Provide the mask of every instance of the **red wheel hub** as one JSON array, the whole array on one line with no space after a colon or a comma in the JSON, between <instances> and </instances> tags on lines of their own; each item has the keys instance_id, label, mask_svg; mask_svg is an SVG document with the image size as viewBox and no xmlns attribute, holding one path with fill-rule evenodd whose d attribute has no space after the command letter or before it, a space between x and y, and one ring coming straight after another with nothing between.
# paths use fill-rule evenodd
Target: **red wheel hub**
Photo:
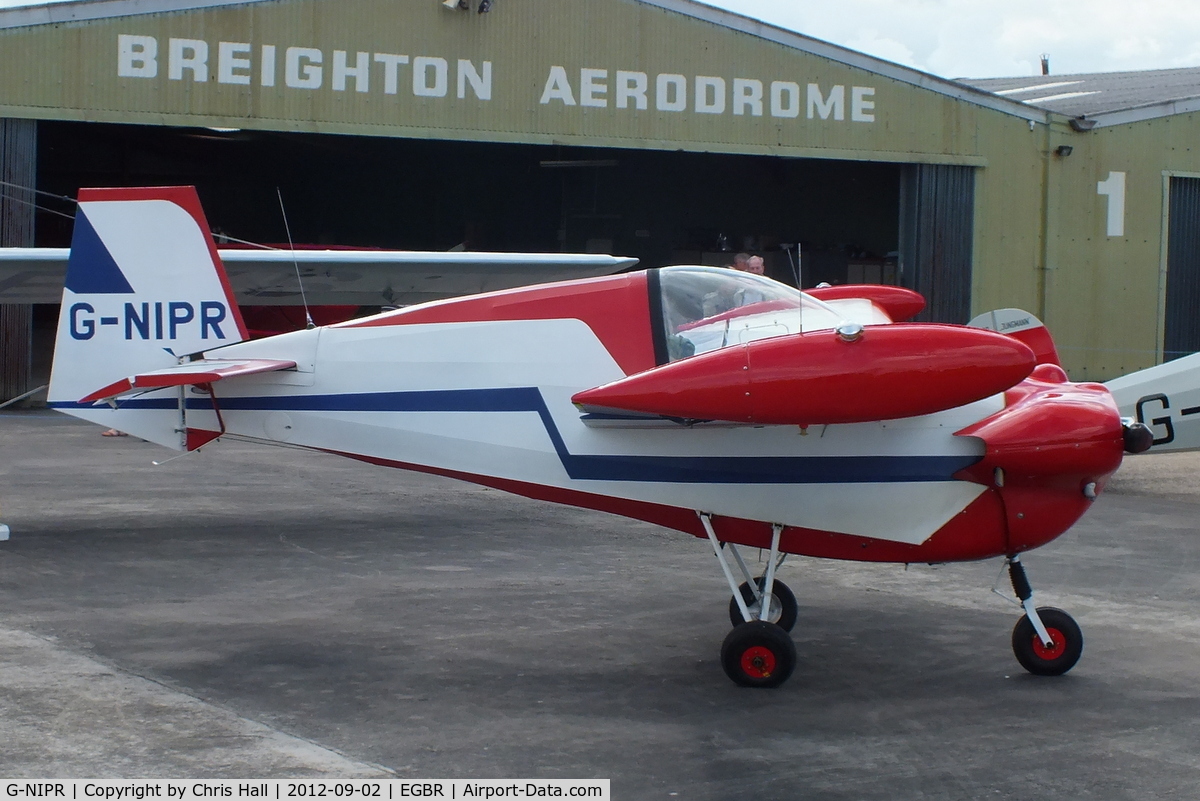
<instances>
[{"instance_id":1,"label":"red wheel hub","mask_svg":"<svg viewBox=\"0 0 1200 801\"><path fill-rule=\"evenodd\" d=\"M1066 649L1066 638L1060 630L1048 627L1047 632L1052 641L1051 647L1046 647L1036 633L1033 636L1033 650L1037 658L1048 661L1052 661L1062 656Z\"/></svg>"},{"instance_id":2,"label":"red wheel hub","mask_svg":"<svg viewBox=\"0 0 1200 801\"><path fill-rule=\"evenodd\" d=\"M761 646L753 646L744 651L740 659L742 671L750 677L764 679L769 678L776 670L776 658L774 653L768 648Z\"/></svg>"}]
</instances>

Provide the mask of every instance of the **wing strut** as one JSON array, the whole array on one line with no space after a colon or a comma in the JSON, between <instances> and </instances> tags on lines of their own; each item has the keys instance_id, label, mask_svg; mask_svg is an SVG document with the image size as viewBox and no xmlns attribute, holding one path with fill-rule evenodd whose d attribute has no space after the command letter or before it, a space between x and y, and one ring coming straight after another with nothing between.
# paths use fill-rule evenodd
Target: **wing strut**
<instances>
[{"instance_id":1,"label":"wing strut","mask_svg":"<svg viewBox=\"0 0 1200 801\"><path fill-rule=\"evenodd\" d=\"M723 643L721 654L722 668L737 685L752 687L777 687L791 675L796 663L796 648L788 632L796 620L795 598L783 583L775 581L775 572L780 563L779 554L781 536L784 526L778 523L773 524L769 558L764 576L752 580L734 544L720 542L713 527L711 513L696 511L731 590L736 607L731 605L731 617L734 627ZM748 579L747 583L739 587L723 551L726 544L733 550L736 560ZM754 590L759 581L761 593ZM757 596L757 602L749 603L750 599ZM741 614L739 621L734 611Z\"/></svg>"}]
</instances>

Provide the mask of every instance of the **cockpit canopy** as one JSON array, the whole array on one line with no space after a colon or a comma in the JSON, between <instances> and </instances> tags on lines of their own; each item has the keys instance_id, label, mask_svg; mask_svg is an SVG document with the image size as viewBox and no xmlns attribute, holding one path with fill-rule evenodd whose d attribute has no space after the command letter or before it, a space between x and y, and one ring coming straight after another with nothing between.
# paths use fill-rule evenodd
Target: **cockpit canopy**
<instances>
[{"instance_id":1,"label":"cockpit canopy","mask_svg":"<svg viewBox=\"0 0 1200 801\"><path fill-rule=\"evenodd\" d=\"M729 269L696 266L665 267L657 271L661 313L658 324L665 340L667 360L672 361L728 346L781 335L834 328L846 319L846 314L794 288L761 276Z\"/></svg>"}]
</instances>

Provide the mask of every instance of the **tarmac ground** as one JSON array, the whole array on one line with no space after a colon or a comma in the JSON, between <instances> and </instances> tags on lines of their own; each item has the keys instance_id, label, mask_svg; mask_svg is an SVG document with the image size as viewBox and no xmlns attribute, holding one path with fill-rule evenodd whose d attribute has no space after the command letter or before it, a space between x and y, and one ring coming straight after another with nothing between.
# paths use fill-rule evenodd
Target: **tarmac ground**
<instances>
[{"instance_id":1,"label":"tarmac ground","mask_svg":"<svg viewBox=\"0 0 1200 801\"><path fill-rule=\"evenodd\" d=\"M1200 793L1200 461L1193 454L1131 457L1088 515L1070 533L1024 559L1041 604L1066 608L1085 629L1085 655L1071 674L1053 679L1028 676L1012 657L1009 638L1019 610L990 592L1001 561L936 567L873 565L790 558L780 573L802 604L794 636L801 660L791 681L776 691L741 690L724 677L717 656L728 627L728 592L706 542L619 517L545 504L450 480L375 467L330 456L224 441L155 468L170 453L134 438L101 438L99 428L48 411L0 412L0 518L13 532L0 546L0 778L249 778L387 776L406 778L610 778L616 799L1115 799L1196 798Z\"/></svg>"}]
</instances>

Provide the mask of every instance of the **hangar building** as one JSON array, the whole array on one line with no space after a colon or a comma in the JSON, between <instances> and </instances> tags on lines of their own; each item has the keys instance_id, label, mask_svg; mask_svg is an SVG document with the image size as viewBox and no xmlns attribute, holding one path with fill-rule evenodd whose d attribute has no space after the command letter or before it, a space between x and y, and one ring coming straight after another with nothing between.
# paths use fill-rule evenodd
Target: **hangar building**
<instances>
[{"instance_id":1,"label":"hangar building","mask_svg":"<svg viewBox=\"0 0 1200 801\"><path fill-rule=\"evenodd\" d=\"M299 242L396 248L601 252L635 256L645 265L728 262L734 250L763 251L771 276L807 286L823 281L900 283L927 295L927 319L960 322L991 308L1021 307L1046 320L1074 379L1106 379L1200 347L1200 328L1192 314L1200 297L1200 73L1190 70L1115 76L1058 76L966 83L945 80L688 0L495 0L487 14L432 0L96 0L0 11L0 245L62 247L69 243L71 204L26 190L72 196L80 186L196 184L214 231L257 242L286 242L275 189L287 197L292 231ZM31 387L53 331L58 294L0 286L0 398Z\"/></svg>"}]
</instances>

